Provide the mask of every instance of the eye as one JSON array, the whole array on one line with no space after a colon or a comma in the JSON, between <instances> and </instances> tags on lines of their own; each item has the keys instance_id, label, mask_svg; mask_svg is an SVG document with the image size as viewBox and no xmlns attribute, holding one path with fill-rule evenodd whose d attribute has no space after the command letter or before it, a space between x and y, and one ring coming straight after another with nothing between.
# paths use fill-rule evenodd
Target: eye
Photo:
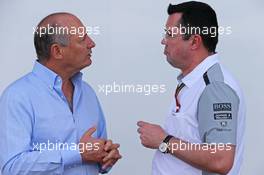
<instances>
[{"instance_id":1,"label":"eye","mask_svg":"<svg viewBox=\"0 0 264 175\"><path fill-rule=\"evenodd\" d=\"M170 30L166 29L164 29L165 31L165 36L170 37L172 37L172 34Z\"/></svg>"},{"instance_id":2,"label":"eye","mask_svg":"<svg viewBox=\"0 0 264 175\"><path fill-rule=\"evenodd\" d=\"M172 37L172 33L169 31L167 31L166 34L167 36Z\"/></svg>"}]
</instances>

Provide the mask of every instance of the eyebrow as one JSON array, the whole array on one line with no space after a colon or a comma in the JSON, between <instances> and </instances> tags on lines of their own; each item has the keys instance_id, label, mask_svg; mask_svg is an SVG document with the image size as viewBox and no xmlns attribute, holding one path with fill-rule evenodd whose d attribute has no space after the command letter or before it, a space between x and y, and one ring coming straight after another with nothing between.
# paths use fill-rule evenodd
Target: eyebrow
<instances>
[{"instance_id":1,"label":"eyebrow","mask_svg":"<svg viewBox=\"0 0 264 175\"><path fill-rule=\"evenodd\" d=\"M171 33L171 30L170 29L164 28L164 31L167 33Z\"/></svg>"}]
</instances>

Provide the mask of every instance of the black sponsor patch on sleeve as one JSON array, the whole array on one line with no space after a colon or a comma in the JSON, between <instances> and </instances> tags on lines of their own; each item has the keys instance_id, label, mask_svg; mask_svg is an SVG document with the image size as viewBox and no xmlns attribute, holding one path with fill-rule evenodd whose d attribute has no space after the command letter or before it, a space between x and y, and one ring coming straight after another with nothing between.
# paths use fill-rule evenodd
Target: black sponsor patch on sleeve
<instances>
[{"instance_id":1,"label":"black sponsor patch on sleeve","mask_svg":"<svg viewBox=\"0 0 264 175\"><path fill-rule=\"evenodd\" d=\"M232 107L231 103L214 103L213 106L213 111L217 112L218 111L232 111Z\"/></svg>"},{"instance_id":2,"label":"black sponsor patch on sleeve","mask_svg":"<svg viewBox=\"0 0 264 175\"><path fill-rule=\"evenodd\" d=\"M214 119L217 120L231 120L232 118L232 114L230 113L215 113L214 115Z\"/></svg>"}]
</instances>

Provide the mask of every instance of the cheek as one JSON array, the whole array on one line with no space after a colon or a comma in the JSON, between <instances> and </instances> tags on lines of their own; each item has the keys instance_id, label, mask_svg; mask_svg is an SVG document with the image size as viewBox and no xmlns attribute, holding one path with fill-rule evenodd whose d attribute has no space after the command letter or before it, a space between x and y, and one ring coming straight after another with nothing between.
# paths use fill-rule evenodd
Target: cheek
<instances>
[{"instance_id":1,"label":"cheek","mask_svg":"<svg viewBox=\"0 0 264 175\"><path fill-rule=\"evenodd\" d=\"M174 45L174 46L175 47L171 46L170 51L170 55L172 56L176 56L179 55L182 51L180 47L179 49L179 47Z\"/></svg>"},{"instance_id":2,"label":"cheek","mask_svg":"<svg viewBox=\"0 0 264 175\"><path fill-rule=\"evenodd\" d=\"M174 41L173 43L172 41L169 43L167 43L167 48L170 53L178 52L179 48L179 45Z\"/></svg>"},{"instance_id":3,"label":"cheek","mask_svg":"<svg viewBox=\"0 0 264 175\"><path fill-rule=\"evenodd\" d=\"M76 46L74 53L76 56L83 57L88 54L87 53L87 52L85 48L81 46L77 47Z\"/></svg>"},{"instance_id":4,"label":"cheek","mask_svg":"<svg viewBox=\"0 0 264 175\"><path fill-rule=\"evenodd\" d=\"M184 43L180 42L182 43L176 43L173 45L171 45L171 54L175 56L179 56L182 57L188 53L188 46Z\"/></svg>"}]
</instances>

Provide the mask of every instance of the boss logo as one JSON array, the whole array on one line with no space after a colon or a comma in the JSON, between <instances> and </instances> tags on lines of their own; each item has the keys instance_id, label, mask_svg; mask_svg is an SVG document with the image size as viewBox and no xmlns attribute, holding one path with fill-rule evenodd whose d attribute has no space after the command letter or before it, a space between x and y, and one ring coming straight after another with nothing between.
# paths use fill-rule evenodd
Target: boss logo
<instances>
[{"instance_id":1,"label":"boss logo","mask_svg":"<svg viewBox=\"0 0 264 175\"><path fill-rule=\"evenodd\" d=\"M231 103L214 103L213 106L213 110L216 111L231 111L232 109Z\"/></svg>"}]
</instances>

